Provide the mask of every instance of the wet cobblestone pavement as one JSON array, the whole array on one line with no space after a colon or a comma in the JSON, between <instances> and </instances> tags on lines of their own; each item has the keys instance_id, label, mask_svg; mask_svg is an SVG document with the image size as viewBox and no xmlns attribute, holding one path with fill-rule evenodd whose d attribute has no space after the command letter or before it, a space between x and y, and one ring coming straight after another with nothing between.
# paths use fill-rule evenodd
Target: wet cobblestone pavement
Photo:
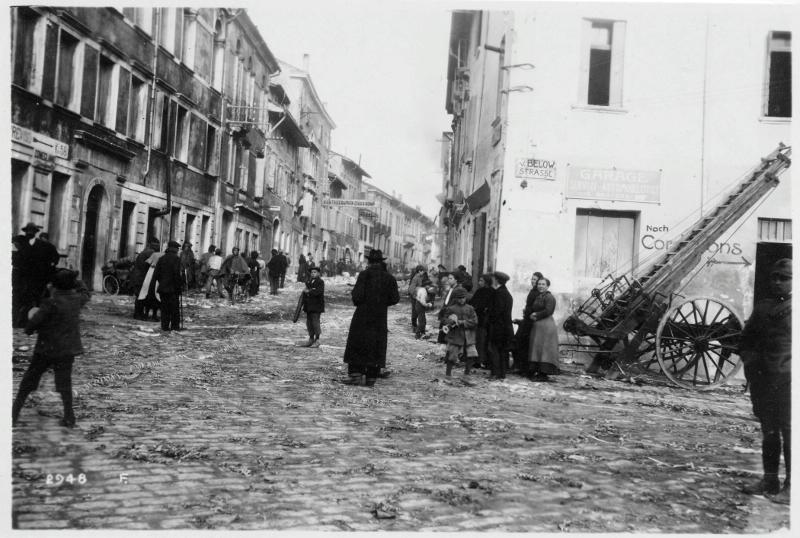
<instances>
[{"instance_id":1,"label":"wet cobblestone pavement","mask_svg":"<svg viewBox=\"0 0 800 538\"><path fill-rule=\"evenodd\" d=\"M76 360L75 379L77 428L60 428L61 405L49 372L23 410L12 440L13 522L17 528L207 529L595 532L754 533L788 529L790 508L738 492L741 484L760 475L760 434L740 385L702 393L673 388L661 382L637 384L588 378L573 364L551 383L535 383L513 376L502 382L489 382L487 371L445 379L435 344L412 338L407 301L391 309L388 364L392 374L371 388L342 385L346 370L341 360L352 310L347 283L329 281L320 349L293 347L306 336L303 320L293 325L289 318L300 288L290 283L277 298L262 293L249 303L234 305L193 294L184 300L187 331L162 335L158 324L132 320L132 298L95 295L83 314L82 331L87 354ZM14 330L14 390L29 360L34 339Z\"/></svg>"}]
</instances>

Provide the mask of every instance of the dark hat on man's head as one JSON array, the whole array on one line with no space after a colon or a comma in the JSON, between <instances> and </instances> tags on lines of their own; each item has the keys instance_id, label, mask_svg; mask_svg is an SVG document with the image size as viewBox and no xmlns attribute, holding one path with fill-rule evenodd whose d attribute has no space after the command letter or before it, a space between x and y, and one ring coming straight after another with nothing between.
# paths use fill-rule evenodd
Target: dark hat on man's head
<instances>
[{"instance_id":1,"label":"dark hat on man's head","mask_svg":"<svg viewBox=\"0 0 800 538\"><path fill-rule=\"evenodd\" d=\"M21 228L22 231L26 231L30 230L37 231L41 229L42 227L32 222L28 222L23 228Z\"/></svg>"},{"instance_id":2,"label":"dark hat on man's head","mask_svg":"<svg viewBox=\"0 0 800 538\"><path fill-rule=\"evenodd\" d=\"M788 258L784 258L779 260L774 264L772 269L771 274L778 274L792 278L792 259Z\"/></svg>"},{"instance_id":3,"label":"dark hat on man's head","mask_svg":"<svg viewBox=\"0 0 800 538\"><path fill-rule=\"evenodd\" d=\"M315 265L312 265L307 268L308 272L315 271L320 272L320 268L319 267Z\"/></svg>"},{"instance_id":4,"label":"dark hat on man's head","mask_svg":"<svg viewBox=\"0 0 800 538\"><path fill-rule=\"evenodd\" d=\"M499 271L494 271L493 275L498 281L501 285L505 284L510 278L511 277L507 274L503 272Z\"/></svg>"},{"instance_id":5,"label":"dark hat on man's head","mask_svg":"<svg viewBox=\"0 0 800 538\"><path fill-rule=\"evenodd\" d=\"M377 263L382 261L386 259L382 254L382 250L371 250L367 257L367 261L371 263Z\"/></svg>"},{"instance_id":6,"label":"dark hat on man's head","mask_svg":"<svg viewBox=\"0 0 800 538\"><path fill-rule=\"evenodd\" d=\"M64 268L61 268L53 275L52 280L53 285L56 289L63 290L73 289L75 287L76 279L78 272Z\"/></svg>"},{"instance_id":7,"label":"dark hat on man's head","mask_svg":"<svg viewBox=\"0 0 800 538\"><path fill-rule=\"evenodd\" d=\"M180 248L180 244L176 241L172 240L167 243L168 248L174 248L178 249Z\"/></svg>"},{"instance_id":8,"label":"dark hat on man's head","mask_svg":"<svg viewBox=\"0 0 800 538\"><path fill-rule=\"evenodd\" d=\"M468 294L467 290L460 286L456 286L451 293L451 298L455 299L466 298Z\"/></svg>"}]
</instances>

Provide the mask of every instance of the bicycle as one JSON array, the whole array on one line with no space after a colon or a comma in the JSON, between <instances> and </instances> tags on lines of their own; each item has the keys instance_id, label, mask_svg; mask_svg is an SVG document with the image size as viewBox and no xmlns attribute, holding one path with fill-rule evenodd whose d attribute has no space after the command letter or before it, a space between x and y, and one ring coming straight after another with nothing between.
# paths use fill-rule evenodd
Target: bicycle
<instances>
[{"instance_id":1,"label":"bicycle","mask_svg":"<svg viewBox=\"0 0 800 538\"><path fill-rule=\"evenodd\" d=\"M110 295L116 295L121 292L126 294L130 294L134 292L130 279L130 273L132 268L133 262L126 260L115 261L111 260L103 266L102 271L103 275L102 286L103 291Z\"/></svg>"},{"instance_id":2,"label":"bicycle","mask_svg":"<svg viewBox=\"0 0 800 538\"><path fill-rule=\"evenodd\" d=\"M229 278L233 285L228 291L231 303L242 302L247 302L249 299L248 285L251 277L251 275L246 273L232 273Z\"/></svg>"}]
</instances>

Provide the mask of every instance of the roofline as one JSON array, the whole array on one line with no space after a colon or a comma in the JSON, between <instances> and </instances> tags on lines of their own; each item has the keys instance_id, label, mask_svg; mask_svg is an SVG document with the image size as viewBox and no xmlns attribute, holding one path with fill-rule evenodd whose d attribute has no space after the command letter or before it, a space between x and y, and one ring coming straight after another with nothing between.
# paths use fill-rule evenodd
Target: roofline
<instances>
[{"instance_id":1,"label":"roofline","mask_svg":"<svg viewBox=\"0 0 800 538\"><path fill-rule=\"evenodd\" d=\"M350 164L361 176L371 178L371 176L357 163L348 157L338 152L331 150L328 152L339 156L342 160Z\"/></svg>"},{"instance_id":2,"label":"roofline","mask_svg":"<svg viewBox=\"0 0 800 538\"><path fill-rule=\"evenodd\" d=\"M307 72L291 64L282 60L277 60L294 70L293 72L282 71L286 76L292 78L299 78L305 80L311 92L313 98L326 119L330 125L331 129L335 129L336 125L327 110L319 96L310 74Z\"/></svg>"},{"instance_id":3,"label":"roofline","mask_svg":"<svg viewBox=\"0 0 800 538\"><path fill-rule=\"evenodd\" d=\"M246 8L242 8L242 13L238 16L236 20L241 20L243 26L247 32L248 36L254 40L256 45L255 49L258 55L264 54L265 65L270 69L270 76L280 71L278 60L271 51L264 40L258 28L250 18Z\"/></svg>"}]
</instances>

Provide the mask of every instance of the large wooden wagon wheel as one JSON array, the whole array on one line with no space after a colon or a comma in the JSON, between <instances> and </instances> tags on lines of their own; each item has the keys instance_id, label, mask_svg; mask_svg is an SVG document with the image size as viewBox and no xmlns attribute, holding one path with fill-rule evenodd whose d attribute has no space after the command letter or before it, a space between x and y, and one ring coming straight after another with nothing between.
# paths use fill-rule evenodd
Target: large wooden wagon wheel
<instances>
[{"instance_id":1,"label":"large wooden wagon wheel","mask_svg":"<svg viewBox=\"0 0 800 538\"><path fill-rule=\"evenodd\" d=\"M657 329L655 345L657 358L663 373L674 383L681 387L698 390L710 389L723 383L738 372L741 367L741 362L736 352L743 324L739 316L725 304L713 298L697 297L676 304L669 308L662 318Z\"/></svg>"}]
</instances>

